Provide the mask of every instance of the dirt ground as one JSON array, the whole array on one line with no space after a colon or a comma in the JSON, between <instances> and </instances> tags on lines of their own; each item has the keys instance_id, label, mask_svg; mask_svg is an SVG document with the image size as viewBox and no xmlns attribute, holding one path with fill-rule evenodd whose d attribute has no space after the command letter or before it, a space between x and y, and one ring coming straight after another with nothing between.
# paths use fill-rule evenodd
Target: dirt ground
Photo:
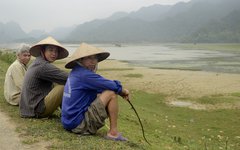
<instances>
[{"instance_id":1,"label":"dirt ground","mask_svg":"<svg viewBox=\"0 0 240 150\"><path fill-rule=\"evenodd\" d=\"M126 69L119 71L103 71L101 72L103 76L122 81L124 86L129 89L133 89L142 90L146 91L150 93L162 93L168 95L167 99L167 103L171 105L175 105L174 101L179 102L178 98L185 97L194 98L198 98L204 96L234 93L236 92L240 93L240 75L238 74L219 73L198 71L173 70L153 69L146 68L140 67L132 67L126 63L113 60L107 60L99 63L99 69L122 68ZM230 104L224 104L217 106L194 104L185 106L194 109L204 109L227 108L240 108L240 101L239 103L228 105ZM125 76L129 74L140 74L143 76L139 78L126 77ZM127 70L127 68L131 68L131 70Z\"/></svg>"},{"instance_id":2,"label":"dirt ground","mask_svg":"<svg viewBox=\"0 0 240 150\"><path fill-rule=\"evenodd\" d=\"M127 88L134 89L143 90L152 93L162 93L175 96L176 97L200 97L208 95L221 94L229 93L240 92L240 74L215 73L211 72L195 71L171 70L156 69L152 69L137 67L133 68L133 67L129 66L129 64L113 60L107 60L99 63L99 69L108 68L132 68L134 70L111 71L111 72L106 71L102 72L104 76L109 76L107 77L118 79L124 82L124 84ZM142 74L144 77L138 78L124 77L128 74Z\"/></svg>"},{"instance_id":3,"label":"dirt ground","mask_svg":"<svg viewBox=\"0 0 240 150\"><path fill-rule=\"evenodd\" d=\"M5 113L0 110L0 119L1 117L0 126L0 150L47 150L47 146L50 145L46 143L48 142L41 142L29 145L30 144L24 144L20 141L22 140L20 136L16 131L15 133L16 127L16 126Z\"/></svg>"}]
</instances>

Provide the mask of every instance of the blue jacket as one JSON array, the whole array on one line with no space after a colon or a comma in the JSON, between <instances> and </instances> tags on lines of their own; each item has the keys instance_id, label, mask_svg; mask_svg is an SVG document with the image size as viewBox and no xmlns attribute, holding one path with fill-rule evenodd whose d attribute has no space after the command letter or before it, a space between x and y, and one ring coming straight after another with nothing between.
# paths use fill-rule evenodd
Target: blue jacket
<instances>
[{"instance_id":1,"label":"blue jacket","mask_svg":"<svg viewBox=\"0 0 240 150\"><path fill-rule=\"evenodd\" d=\"M75 128L81 123L85 116L84 115L91 103L96 99L97 95L97 94L101 93L106 90L110 90L116 92L118 95L122 90L122 86L120 82L116 80L109 80L81 66L77 65L71 71L64 88L64 91L62 103L62 112L61 121L63 125L64 129L71 130Z\"/></svg>"}]
</instances>

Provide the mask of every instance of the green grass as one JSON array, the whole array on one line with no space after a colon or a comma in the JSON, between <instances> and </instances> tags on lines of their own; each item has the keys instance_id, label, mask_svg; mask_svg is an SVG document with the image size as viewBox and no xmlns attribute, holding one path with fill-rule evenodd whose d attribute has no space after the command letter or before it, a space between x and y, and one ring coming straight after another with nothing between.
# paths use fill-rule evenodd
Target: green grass
<instances>
[{"instance_id":1,"label":"green grass","mask_svg":"<svg viewBox=\"0 0 240 150\"><path fill-rule=\"evenodd\" d=\"M201 69L191 68L179 68L181 67L177 68L171 67L173 68L167 67L150 67L148 68L155 69L160 69L173 70L180 70L193 71L201 71Z\"/></svg>"},{"instance_id":2,"label":"green grass","mask_svg":"<svg viewBox=\"0 0 240 150\"><path fill-rule=\"evenodd\" d=\"M240 93L232 93L231 95L236 97L240 97Z\"/></svg>"},{"instance_id":3,"label":"green grass","mask_svg":"<svg viewBox=\"0 0 240 150\"><path fill-rule=\"evenodd\" d=\"M175 48L184 49L191 49L208 50L227 50L239 52L240 50L240 44L238 43L215 43L211 44L206 43L192 44L186 43L188 44L164 44L167 46Z\"/></svg>"},{"instance_id":4,"label":"green grass","mask_svg":"<svg viewBox=\"0 0 240 150\"><path fill-rule=\"evenodd\" d=\"M0 59L5 62L9 64L10 64L14 61L15 61L16 58L16 54L12 52L6 51L8 52L5 52L1 50L0 51Z\"/></svg>"},{"instance_id":5,"label":"green grass","mask_svg":"<svg viewBox=\"0 0 240 150\"><path fill-rule=\"evenodd\" d=\"M141 74L127 74L125 75L124 76L124 77L135 78L142 78L144 76Z\"/></svg>"},{"instance_id":6,"label":"green grass","mask_svg":"<svg viewBox=\"0 0 240 150\"><path fill-rule=\"evenodd\" d=\"M228 95L219 95L205 96L198 99L197 98L197 102L204 104L213 104L228 103L232 103L240 101L240 97L235 95L236 94L232 94Z\"/></svg>"},{"instance_id":7,"label":"green grass","mask_svg":"<svg viewBox=\"0 0 240 150\"><path fill-rule=\"evenodd\" d=\"M7 104L4 99L3 92L4 76L9 64L1 60L0 61L0 109L5 112L10 116L11 120L15 122L17 126L17 131L23 139L23 143L28 144L32 144L41 141L47 141L52 144L47 149L120 149L154 149L159 150L171 149L184 150L188 149L192 150L203 149L222 149L235 150L240 149L240 131L239 127L240 123L240 111L236 109L230 110L226 109L212 110L211 111L195 110L179 107L173 107L169 106L164 103L166 95L160 94L151 94L140 91L131 91L131 101L138 112L144 126L146 137L151 144L150 147L143 139L141 129L136 116L128 103L120 98L119 99L120 112L119 117L119 129L129 140L129 142L120 142L108 141L103 138L107 131L107 127L103 127L97 134L96 136L79 136L68 132L63 129L60 120L60 112L57 110L51 118L43 119L28 119L20 118L18 107L14 107ZM221 95L209 96L208 101L203 103L215 103L228 101L230 97L235 97L239 102L240 93L234 93L227 96Z\"/></svg>"},{"instance_id":8,"label":"green grass","mask_svg":"<svg viewBox=\"0 0 240 150\"><path fill-rule=\"evenodd\" d=\"M97 69L100 71L121 71L134 70L133 68L108 68L104 69Z\"/></svg>"}]
</instances>

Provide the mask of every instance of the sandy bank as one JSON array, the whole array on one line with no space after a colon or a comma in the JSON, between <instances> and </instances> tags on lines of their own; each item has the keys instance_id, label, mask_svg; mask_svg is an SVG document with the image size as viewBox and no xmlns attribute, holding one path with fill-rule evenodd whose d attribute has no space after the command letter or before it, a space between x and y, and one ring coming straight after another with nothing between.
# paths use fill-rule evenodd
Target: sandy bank
<instances>
[{"instance_id":1,"label":"sandy bank","mask_svg":"<svg viewBox=\"0 0 240 150\"><path fill-rule=\"evenodd\" d=\"M142 67L134 67L127 63L114 60L106 60L99 63L99 68L98 73L102 75L107 78L115 80L120 80L125 88L132 90L141 90L145 91L149 93L159 93L167 95L166 100L166 104L182 107L182 103L187 103L187 101L181 101L180 97L181 98L197 98L205 96L218 95L225 95L235 93L240 93L240 74L220 73L197 71L175 70L157 69L153 69ZM189 105L183 106L195 109L199 109L203 110L210 109L240 109L240 102L234 103L223 103L216 105L205 105L194 102ZM61 63L59 67L64 67ZM177 105L180 101L181 105ZM64 62L67 61L65 58Z\"/></svg>"},{"instance_id":2,"label":"sandy bank","mask_svg":"<svg viewBox=\"0 0 240 150\"><path fill-rule=\"evenodd\" d=\"M170 96L177 97L199 97L208 95L223 94L231 93L240 92L240 75L238 74L219 73L196 71L170 70L156 69L152 69L140 67L131 67L128 63L121 62L114 60L107 60L99 63L99 69L108 69L108 71L98 71L104 76L113 79L118 79L123 82L123 83L127 88L132 89L143 90L152 93L161 93L166 94ZM141 74L143 77L125 77L130 74ZM121 70L113 70L117 68L126 68Z\"/></svg>"}]
</instances>

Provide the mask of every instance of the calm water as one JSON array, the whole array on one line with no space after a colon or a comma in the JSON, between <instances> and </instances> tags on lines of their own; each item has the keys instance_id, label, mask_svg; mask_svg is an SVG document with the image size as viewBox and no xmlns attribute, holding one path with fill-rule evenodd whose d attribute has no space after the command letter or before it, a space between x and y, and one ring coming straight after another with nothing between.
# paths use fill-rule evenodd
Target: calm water
<instances>
[{"instance_id":1,"label":"calm water","mask_svg":"<svg viewBox=\"0 0 240 150\"><path fill-rule=\"evenodd\" d=\"M121 47L117 47L113 45L99 44L94 46L96 46L106 50L111 53L109 59L114 59L128 62L133 65L138 66L142 66L154 68L180 69L189 70L199 70L215 72L238 73L240 73L240 53L237 54L231 51L195 50L174 49L172 48L166 47L162 45L124 45ZM70 54L77 49L78 45L70 44L64 44L70 50Z\"/></svg>"},{"instance_id":2,"label":"calm water","mask_svg":"<svg viewBox=\"0 0 240 150\"><path fill-rule=\"evenodd\" d=\"M178 69L195 70L199 70L215 72L240 73L240 53L234 53L231 51L227 51L191 50L177 49L166 47L162 45L156 45L158 44L150 45L122 45L120 48L112 44L95 44L93 45L106 50L111 53L109 59L114 59L122 61L126 61L135 66L142 66L156 68ZM69 51L71 55L80 44L63 44ZM0 47L4 47L9 48L16 49L18 45L17 43L13 44L0 45Z\"/></svg>"}]
</instances>

